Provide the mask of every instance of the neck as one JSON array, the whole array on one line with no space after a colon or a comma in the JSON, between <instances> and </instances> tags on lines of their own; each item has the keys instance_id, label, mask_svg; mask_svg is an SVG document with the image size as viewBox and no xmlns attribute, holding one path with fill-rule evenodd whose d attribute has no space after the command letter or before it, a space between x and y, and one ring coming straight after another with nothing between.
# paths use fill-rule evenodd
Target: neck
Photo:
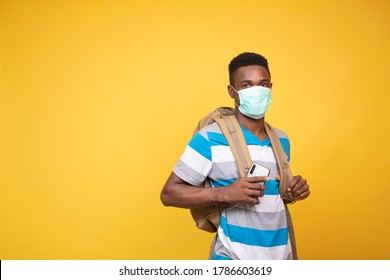
<instances>
[{"instance_id":1,"label":"neck","mask_svg":"<svg viewBox=\"0 0 390 280\"><path fill-rule=\"evenodd\" d=\"M262 141L266 139L267 135L265 131L265 117L261 117L263 118L257 120L255 119L250 118L244 115L237 109L235 114L238 121L238 122Z\"/></svg>"}]
</instances>

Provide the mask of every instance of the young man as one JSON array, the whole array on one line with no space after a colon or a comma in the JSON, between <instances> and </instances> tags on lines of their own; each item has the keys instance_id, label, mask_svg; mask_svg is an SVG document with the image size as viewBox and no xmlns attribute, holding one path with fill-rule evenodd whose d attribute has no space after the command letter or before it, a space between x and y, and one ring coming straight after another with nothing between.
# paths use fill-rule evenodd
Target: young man
<instances>
[{"instance_id":1,"label":"young man","mask_svg":"<svg viewBox=\"0 0 390 280\"><path fill-rule=\"evenodd\" d=\"M228 203L234 205L223 210L221 221L218 231L213 259L292 259L285 212L285 207L278 190L278 186L280 178L277 163L269 140L265 131L265 114L271 101L271 78L267 60L263 56L253 53L242 53L233 59L229 65L229 72L230 84L228 88L229 95L233 98L236 109L236 117L242 129L252 160L272 170L268 177L239 178L239 172L230 148L218 125L214 123L203 128L192 138L167 181L161 193L161 199L164 205L187 208L195 208L213 204ZM300 176L294 176L288 187L289 193L294 200L301 200L307 198L310 193L308 183ZM288 159L290 159L290 145L287 136L282 131L275 129ZM213 188L197 188L206 178L210 179Z\"/></svg>"}]
</instances>

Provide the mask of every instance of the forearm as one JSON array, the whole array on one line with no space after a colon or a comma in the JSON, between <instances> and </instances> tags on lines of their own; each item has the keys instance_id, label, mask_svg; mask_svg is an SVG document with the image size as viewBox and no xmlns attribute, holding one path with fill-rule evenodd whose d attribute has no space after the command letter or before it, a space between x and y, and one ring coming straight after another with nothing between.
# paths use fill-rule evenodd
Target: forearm
<instances>
[{"instance_id":1,"label":"forearm","mask_svg":"<svg viewBox=\"0 0 390 280\"><path fill-rule=\"evenodd\" d=\"M220 191L218 188L209 188L197 187L193 186L183 183L174 183L176 184L166 185L161 193L161 199L162 203L166 206L171 206L183 208L195 208L202 207L214 204L217 204L222 202Z\"/></svg>"},{"instance_id":2,"label":"forearm","mask_svg":"<svg viewBox=\"0 0 390 280\"><path fill-rule=\"evenodd\" d=\"M234 181L231 185L222 187L212 188L197 187L190 185L172 172L161 193L161 201L166 206L172 206L184 208L195 208L207 206L215 204L223 204L242 203L259 204L260 202L257 198L264 195L265 186L263 184L269 178L261 176L240 178Z\"/></svg>"}]
</instances>

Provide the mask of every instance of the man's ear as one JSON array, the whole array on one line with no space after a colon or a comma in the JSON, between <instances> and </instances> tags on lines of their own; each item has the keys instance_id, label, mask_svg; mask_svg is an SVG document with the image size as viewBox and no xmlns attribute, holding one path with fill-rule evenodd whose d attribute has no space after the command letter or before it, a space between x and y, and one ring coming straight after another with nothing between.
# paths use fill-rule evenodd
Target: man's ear
<instances>
[{"instance_id":1,"label":"man's ear","mask_svg":"<svg viewBox=\"0 0 390 280\"><path fill-rule=\"evenodd\" d=\"M228 92L231 98L234 98L234 94L235 92L230 84L229 86L228 84L227 89L228 87Z\"/></svg>"}]
</instances>

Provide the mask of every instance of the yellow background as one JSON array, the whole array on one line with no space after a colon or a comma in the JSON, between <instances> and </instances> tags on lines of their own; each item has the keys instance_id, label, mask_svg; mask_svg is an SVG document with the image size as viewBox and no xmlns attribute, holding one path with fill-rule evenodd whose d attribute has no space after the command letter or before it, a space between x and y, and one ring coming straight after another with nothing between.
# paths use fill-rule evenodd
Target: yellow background
<instances>
[{"instance_id":1,"label":"yellow background","mask_svg":"<svg viewBox=\"0 0 390 280\"><path fill-rule=\"evenodd\" d=\"M228 81L227 65L234 56L245 51L259 52L268 58L273 82L273 102L267 115L267 121L288 133L292 147L292 167L295 174L301 174L308 179L312 193L309 199L291 206L295 224L300 257L304 259L390 259L389 218L389 126L390 4L389 0L331 1L78 1L30 1L0 0L0 259L206 259L212 234L196 230L188 210L163 207L159 199L161 188L184 149L198 120L209 111L221 105L233 105L226 88Z\"/></svg>"}]
</instances>

